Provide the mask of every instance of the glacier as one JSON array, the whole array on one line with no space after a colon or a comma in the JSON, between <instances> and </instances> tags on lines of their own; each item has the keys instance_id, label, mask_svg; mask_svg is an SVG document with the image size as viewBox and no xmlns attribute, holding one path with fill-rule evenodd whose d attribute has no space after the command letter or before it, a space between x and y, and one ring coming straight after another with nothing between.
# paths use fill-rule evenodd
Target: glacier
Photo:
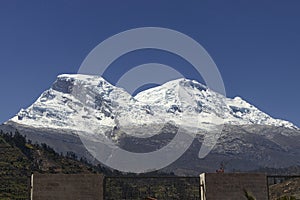
<instances>
[{"instance_id":1,"label":"glacier","mask_svg":"<svg viewBox=\"0 0 300 200\"><path fill-rule=\"evenodd\" d=\"M254 124L299 129L295 125L287 121L273 118L239 97L231 99L211 90L195 80L181 79L170 81L160 86L155 87L139 93L133 97L123 89L114 86L100 76L96 76L76 74L64 74L58 76L51 88L43 93L31 106L26 109L22 109L18 114L9 121L30 126L42 128L53 128L80 131L98 132L100 128L114 127L120 125L124 127L129 126L144 126L152 124L163 124L172 121L186 127L196 127L209 130L210 125L216 125L222 123L232 125L249 125ZM180 88L189 94L189 101L185 101L180 97L178 92Z\"/></svg>"},{"instance_id":2,"label":"glacier","mask_svg":"<svg viewBox=\"0 0 300 200\"><path fill-rule=\"evenodd\" d=\"M177 160L165 169L180 175L195 175L202 171L211 172L218 167L221 162L231 163L227 166L229 171L240 170L244 171L262 168L277 168L300 165L300 129L292 123L285 120L276 119L263 112L240 97L228 98L208 88L204 85L196 81L183 78L167 82L161 85L141 92L132 97L125 89L113 85L100 76L77 74L63 74L58 76L50 88L41 94L39 98L29 107L21 110L11 119L1 125L0 129L8 132L17 129L34 142L46 143L58 152L72 151L92 162L94 158L82 143L82 138L92 142L108 139L122 148L128 151L137 153L154 151L161 148L170 142L180 127L194 137L194 141L188 150ZM218 140L213 149L205 158L199 158L198 154L206 135L210 141L215 138L216 129L219 133Z\"/></svg>"}]
</instances>

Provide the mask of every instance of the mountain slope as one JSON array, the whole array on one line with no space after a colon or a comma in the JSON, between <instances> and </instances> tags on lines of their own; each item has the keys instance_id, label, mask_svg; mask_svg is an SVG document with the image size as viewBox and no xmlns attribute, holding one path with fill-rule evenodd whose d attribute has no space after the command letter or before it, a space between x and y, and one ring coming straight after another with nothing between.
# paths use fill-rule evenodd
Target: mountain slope
<instances>
[{"instance_id":1,"label":"mountain slope","mask_svg":"<svg viewBox=\"0 0 300 200\"><path fill-rule=\"evenodd\" d=\"M24 137L18 132L8 134L1 131L0 136L0 199L30 199L30 179L31 173L63 173L67 174L72 173L87 173L104 172L104 168L93 167L84 161L84 159L79 160L75 160L75 155L69 152L67 156L62 156L54 152L50 147L45 144L41 145L33 144Z\"/></svg>"},{"instance_id":2,"label":"mountain slope","mask_svg":"<svg viewBox=\"0 0 300 200\"><path fill-rule=\"evenodd\" d=\"M105 199L144 199L148 196L153 195L158 198L187 199L199 199L199 186L198 188L199 177L190 178L180 178L173 175L155 172L148 174L142 174L140 177L128 174L128 175L117 172L101 166L93 166L87 163L85 159L80 159L76 160L75 154L69 152L67 156L62 156L56 153L48 146L44 144L42 145L33 144L24 137L18 132L11 134L0 132L0 199L7 200L11 199L15 200L20 199L30 199L30 189L31 173L45 173L50 174L54 173L73 174L82 174L101 173L106 176L103 187L105 188Z\"/></svg>"},{"instance_id":3,"label":"mountain slope","mask_svg":"<svg viewBox=\"0 0 300 200\"><path fill-rule=\"evenodd\" d=\"M27 158L19 149L12 146L5 141L4 139L0 134L0 193L0 199L19 199L23 198L24 199L28 198L28 177L29 175L27 171L30 169L30 163Z\"/></svg>"},{"instance_id":4,"label":"mountain slope","mask_svg":"<svg viewBox=\"0 0 300 200\"><path fill-rule=\"evenodd\" d=\"M166 118L170 119L185 126L194 126L194 124L190 124L190 118L198 119L202 125L206 123L216 123L217 119L222 123L233 125L241 125L250 124L267 125L297 129L292 123L282 120L274 119L238 97L233 99L227 98L209 89L197 82L192 80L180 79L168 82L160 86L144 91L133 97L124 90L116 87L112 85L100 77L84 75L60 75L50 89L44 92L35 103L26 109L22 109L11 121L17 123L35 127L68 129L81 131L87 127L95 132L101 127L111 127L117 124L115 118L117 115L119 121L130 124L157 123L165 123ZM180 94L183 90L187 95L188 101Z\"/></svg>"},{"instance_id":5,"label":"mountain slope","mask_svg":"<svg viewBox=\"0 0 300 200\"><path fill-rule=\"evenodd\" d=\"M275 119L238 97L233 99L227 98L209 89L205 86L193 80L181 79L168 82L162 85L142 92L133 97L123 89L113 86L102 78L97 76L81 75L59 75L51 88L43 93L35 103L28 108L22 110L13 118L0 127L8 131L16 129L20 130L34 141L45 142L59 152L74 151L79 155L93 160L82 144L80 139L95 140L95 137L109 138L124 149L135 152L149 152L159 149L171 140L174 136L178 127L182 127L184 131L194 136L195 140L190 149L169 168L180 173L197 173L202 170L211 171L218 167L219 163L224 161L233 163L229 170L252 170L263 167L286 167L300 164L300 131L296 126L289 122L283 120ZM203 142L203 138L224 123L225 126L213 151L204 159L198 159L198 152Z\"/></svg>"}]
</instances>

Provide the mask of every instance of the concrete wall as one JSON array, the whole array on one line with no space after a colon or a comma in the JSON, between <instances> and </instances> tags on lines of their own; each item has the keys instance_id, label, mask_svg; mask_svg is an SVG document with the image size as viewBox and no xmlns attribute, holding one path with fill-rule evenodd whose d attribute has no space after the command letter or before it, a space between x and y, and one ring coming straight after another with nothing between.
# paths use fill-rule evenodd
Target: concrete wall
<instances>
[{"instance_id":1,"label":"concrete wall","mask_svg":"<svg viewBox=\"0 0 300 200\"><path fill-rule=\"evenodd\" d=\"M31 199L34 200L103 200L103 182L104 178L103 175L89 174L33 174L31 184L32 189L31 190Z\"/></svg>"},{"instance_id":2,"label":"concrete wall","mask_svg":"<svg viewBox=\"0 0 300 200\"><path fill-rule=\"evenodd\" d=\"M240 200L247 199L245 196L244 190L248 191L256 200L268 200L267 178L265 174L260 174L238 173L208 173L202 174L200 176L201 200Z\"/></svg>"}]
</instances>

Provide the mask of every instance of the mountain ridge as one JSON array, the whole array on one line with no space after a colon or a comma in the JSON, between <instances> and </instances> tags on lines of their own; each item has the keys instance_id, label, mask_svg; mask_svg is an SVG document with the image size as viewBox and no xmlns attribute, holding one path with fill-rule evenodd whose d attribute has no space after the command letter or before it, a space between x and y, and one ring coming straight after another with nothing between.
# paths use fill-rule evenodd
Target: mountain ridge
<instances>
[{"instance_id":1,"label":"mountain ridge","mask_svg":"<svg viewBox=\"0 0 300 200\"><path fill-rule=\"evenodd\" d=\"M94 162L94 158L87 151L81 140L83 136L87 140L94 141L96 137L108 138L118 146L131 152L140 153L157 150L172 140L179 126L185 132L194 136L194 141L190 148L176 161L164 170L174 172L179 175L192 174L197 174L201 171L212 172L224 161L231 163L227 170L232 171L236 170L247 171L266 167L271 168L279 168L300 165L300 142L300 129L288 121L275 119L238 97L231 99L214 92L205 86L193 80L182 79L174 80L142 92L133 97L121 88L115 87L99 76L77 75L60 75L49 90L45 91L28 109L22 110L13 118L0 127L7 131L18 129L32 140L46 143L58 152L72 151ZM208 156L202 159L198 157L199 150L205 141L204 137L211 137L215 130L219 131L219 137L214 147Z\"/></svg>"},{"instance_id":2,"label":"mountain ridge","mask_svg":"<svg viewBox=\"0 0 300 200\"><path fill-rule=\"evenodd\" d=\"M207 118L203 123L216 123L217 118L222 123L236 125L255 124L281 126L294 129L299 129L295 125L287 121L273 118L256 108L239 97L233 99L227 98L217 93L212 91L205 86L193 80L181 79L170 81L162 85L141 92L133 97L123 89L114 86L101 77L97 76L71 74L59 75L50 89L45 91L29 108L23 109L14 117L11 120L17 123L21 123L27 120L26 124L30 124L30 121L34 120L34 125L39 125L43 126L52 122L52 126L58 126L62 127L68 125L68 121L74 120L75 125L79 121L84 123L93 120L94 123L99 125L99 120L101 121L100 125L109 126L114 126L114 118L116 114L127 115L124 122L129 121L132 123L157 122L166 123L162 120L167 116L176 122L183 120L182 116L191 116L196 119L201 114L200 124L202 119ZM179 87L184 89L191 101L186 103L180 95ZM125 110L117 113L112 109ZM188 124L190 119L180 124ZM194 109L194 112L188 112L189 109ZM81 119L79 118L87 118L88 120ZM74 123L68 126L73 127ZM46 118L51 118L51 122ZM42 122L38 123L40 119Z\"/></svg>"}]
</instances>

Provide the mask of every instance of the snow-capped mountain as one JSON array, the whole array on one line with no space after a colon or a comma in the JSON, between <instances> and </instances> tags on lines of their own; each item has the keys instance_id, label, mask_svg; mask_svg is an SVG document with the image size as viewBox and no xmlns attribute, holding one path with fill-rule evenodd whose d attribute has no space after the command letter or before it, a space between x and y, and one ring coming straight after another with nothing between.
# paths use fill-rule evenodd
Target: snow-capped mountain
<instances>
[{"instance_id":1,"label":"snow-capped mountain","mask_svg":"<svg viewBox=\"0 0 300 200\"><path fill-rule=\"evenodd\" d=\"M168 82L160 86L149 89L140 93L133 97L123 89L114 86L101 77L97 76L74 74L64 74L58 76L50 89L46 91L27 109L23 109L14 117L0 127L7 131L18 129L30 139L35 141L47 143L59 152L73 151L82 156L88 156L78 136L83 136L91 141L96 134L111 139L123 148L130 151L137 152L152 151L161 147L171 139L176 127L180 127L194 135L195 139L189 150L180 159L170 166L170 170L175 171L180 174L197 173L201 170L208 171L216 167L222 161L230 160L234 164L229 168L244 170L256 169L262 167L283 167L293 165L300 165L300 129L288 121L273 118L239 97L232 99L215 92L194 80L180 79ZM225 125L217 144L212 152L199 164L198 152L205 135L224 124Z\"/></svg>"},{"instance_id":2,"label":"snow-capped mountain","mask_svg":"<svg viewBox=\"0 0 300 200\"><path fill-rule=\"evenodd\" d=\"M123 89L112 85L102 78L97 76L81 75L69 75L65 74L59 76L50 89L46 91L40 96L36 102L26 109L22 109L11 121L29 126L48 128L56 128L82 131L86 130L97 131L101 127L113 127L118 125L117 122L131 125L154 124L167 123L166 119L171 120L183 126L195 126L197 121L199 127L208 123L223 123L233 125L248 125L252 124L263 125L267 125L297 129L295 125L287 121L272 118L255 107L238 97L233 99L227 98L207 88L203 85L193 80L181 79L168 82L160 86L146 90L133 97ZM181 91L184 91L188 96L184 98Z\"/></svg>"}]
</instances>

